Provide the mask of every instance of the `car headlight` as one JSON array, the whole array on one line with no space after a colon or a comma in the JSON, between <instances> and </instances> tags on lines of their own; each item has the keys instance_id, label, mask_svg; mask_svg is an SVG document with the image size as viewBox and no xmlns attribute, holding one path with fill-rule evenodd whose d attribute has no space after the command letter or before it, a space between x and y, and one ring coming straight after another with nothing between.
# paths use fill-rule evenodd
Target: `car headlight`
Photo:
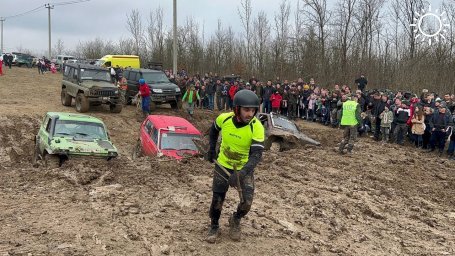
<instances>
[{"instance_id":1,"label":"car headlight","mask_svg":"<svg viewBox=\"0 0 455 256\"><path fill-rule=\"evenodd\" d=\"M176 92L180 92L180 88L176 88L175 90Z\"/></svg>"},{"instance_id":2,"label":"car headlight","mask_svg":"<svg viewBox=\"0 0 455 256\"><path fill-rule=\"evenodd\" d=\"M115 90L115 94L118 94L120 92L117 90Z\"/></svg>"},{"instance_id":3,"label":"car headlight","mask_svg":"<svg viewBox=\"0 0 455 256\"><path fill-rule=\"evenodd\" d=\"M151 90L155 93L162 93L163 92L162 89L153 89Z\"/></svg>"}]
</instances>

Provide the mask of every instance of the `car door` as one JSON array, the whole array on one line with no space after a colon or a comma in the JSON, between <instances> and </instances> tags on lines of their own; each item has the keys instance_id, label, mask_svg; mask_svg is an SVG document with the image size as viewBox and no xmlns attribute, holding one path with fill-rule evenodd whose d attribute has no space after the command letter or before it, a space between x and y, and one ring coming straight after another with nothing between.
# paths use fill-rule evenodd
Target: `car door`
<instances>
[{"instance_id":1,"label":"car door","mask_svg":"<svg viewBox=\"0 0 455 256\"><path fill-rule=\"evenodd\" d=\"M65 84L67 89L67 93L73 97L77 96L76 95L76 91L73 80L73 75L74 69L73 67L65 66L64 74L66 82Z\"/></svg>"},{"instance_id":2,"label":"car door","mask_svg":"<svg viewBox=\"0 0 455 256\"><path fill-rule=\"evenodd\" d=\"M138 88L139 84L138 81L140 76L138 71L130 71L128 81L128 90L129 96L131 96L132 97L138 93Z\"/></svg>"},{"instance_id":3,"label":"car door","mask_svg":"<svg viewBox=\"0 0 455 256\"><path fill-rule=\"evenodd\" d=\"M156 141L153 140L153 134L156 129L154 128L153 124L150 120L146 120L146 121L141 130L141 137L143 153L146 155L151 156L156 155L157 152Z\"/></svg>"}]
</instances>

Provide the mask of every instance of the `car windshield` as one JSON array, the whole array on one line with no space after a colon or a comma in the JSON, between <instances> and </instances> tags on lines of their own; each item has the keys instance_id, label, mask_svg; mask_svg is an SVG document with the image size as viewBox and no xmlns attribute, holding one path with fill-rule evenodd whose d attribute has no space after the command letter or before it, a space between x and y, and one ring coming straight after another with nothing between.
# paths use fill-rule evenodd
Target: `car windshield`
<instances>
[{"instance_id":1,"label":"car windshield","mask_svg":"<svg viewBox=\"0 0 455 256\"><path fill-rule=\"evenodd\" d=\"M298 132L298 130L295 124L292 122L286 119L281 117L273 116L273 122L275 127L281 128L295 132Z\"/></svg>"},{"instance_id":2,"label":"car windshield","mask_svg":"<svg viewBox=\"0 0 455 256\"><path fill-rule=\"evenodd\" d=\"M53 136L70 137L81 137L93 139L99 139L106 140L107 136L103 125L99 123L87 122L67 120L57 120Z\"/></svg>"},{"instance_id":3,"label":"car windshield","mask_svg":"<svg viewBox=\"0 0 455 256\"><path fill-rule=\"evenodd\" d=\"M197 148L193 141L193 139L198 138L198 136L189 134L167 133L163 133L161 136L161 144L160 149L165 150L197 150Z\"/></svg>"},{"instance_id":4,"label":"car windshield","mask_svg":"<svg viewBox=\"0 0 455 256\"><path fill-rule=\"evenodd\" d=\"M99 80L111 82L111 77L109 72L106 70L87 69L81 69L81 79L84 80Z\"/></svg>"},{"instance_id":5,"label":"car windshield","mask_svg":"<svg viewBox=\"0 0 455 256\"><path fill-rule=\"evenodd\" d=\"M169 81L169 80L165 74L161 72L153 72L145 73L144 71L143 75L143 79L148 83L168 83Z\"/></svg>"}]
</instances>

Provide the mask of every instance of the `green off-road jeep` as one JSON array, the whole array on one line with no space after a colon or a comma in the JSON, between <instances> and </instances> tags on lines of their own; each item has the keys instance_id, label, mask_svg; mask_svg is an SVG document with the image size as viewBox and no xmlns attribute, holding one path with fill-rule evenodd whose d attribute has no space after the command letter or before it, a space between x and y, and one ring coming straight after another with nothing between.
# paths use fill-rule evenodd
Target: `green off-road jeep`
<instances>
[{"instance_id":1,"label":"green off-road jeep","mask_svg":"<svg viewBox=\"0 0 455 256\"><path fill-rule=\"evenodd\" d=\"M113 82L109 70L99 67L85 64L71 63L64 66L61 96L61 101L64 106L71 106L73 97L75 100L76 110L79 112L87 112L91 106L95 106L103 104L108 104L112 113L120 113L122 109L122 105L120 100L118 88Z\"/></svg>"},{"instance_id":2,"label":"green off-road jeep","mask_svg":"<svg viewBox=\"0 0 455 256\"><path fill-rule=\"evenodd\" d=\"M79 156L88 156L100 158L104 158L108 160L114 158L118 155L117 150L110 140L104 124L102 121L94 117L78 114L55 112L47 112L42 122L38 133L35 137L35 145L32 165L37 166L39 160L44 160L44 163L47 167L54 168L61 166L65 160Z\"/></svg>"}]
</instances>

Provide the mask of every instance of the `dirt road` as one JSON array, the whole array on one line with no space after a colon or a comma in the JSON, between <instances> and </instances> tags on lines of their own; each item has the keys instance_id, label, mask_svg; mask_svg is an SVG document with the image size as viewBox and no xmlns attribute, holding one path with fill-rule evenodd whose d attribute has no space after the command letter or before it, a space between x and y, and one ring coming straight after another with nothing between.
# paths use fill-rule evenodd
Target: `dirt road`
<instances>
[{"instance_id":1,"label":"dirt road","mask_svg":"<svg viewBox=\"0 0 455 256\"><path fill-rule=\"evenodd\" d=\"M222 235L218 243L211 245L203 241L209 223L208 212L211 196L212 165L199 159L186 163L160 162L142 158L133 162L129 156L138 133L139 115L134 107L128 106L119 114L111 114L106 106L98 107L89 113L102 119L107 125L113 141L120 151L120 157L109 163L103 161L89 162L85 161L69 162L59 169L33 168L30 163L33 142L40 120L46 111L60 111L75 112L74 107L63 107L60 101L61 76L54 74L39 75L36 69L12 68L0 80L0 255L255 255L455 255L455 163L414 149L375 143L368 138L361 138L352 157L339 156L332 150L340 139L341 131L316 124L298 123L307 134L323 143L322 147L300 148L278 153L265 152L263 161L256 170L256 194L252 210L242 222L243 238L241 242L232 242L228 237L227 218L235 210L238 195L234 189L229 191L221 219ZM197 111L194 124L202 131L208 128L217 113ZM162 108L157 113L186 116L182 113Z\"/></svg>"}]
</instances>

